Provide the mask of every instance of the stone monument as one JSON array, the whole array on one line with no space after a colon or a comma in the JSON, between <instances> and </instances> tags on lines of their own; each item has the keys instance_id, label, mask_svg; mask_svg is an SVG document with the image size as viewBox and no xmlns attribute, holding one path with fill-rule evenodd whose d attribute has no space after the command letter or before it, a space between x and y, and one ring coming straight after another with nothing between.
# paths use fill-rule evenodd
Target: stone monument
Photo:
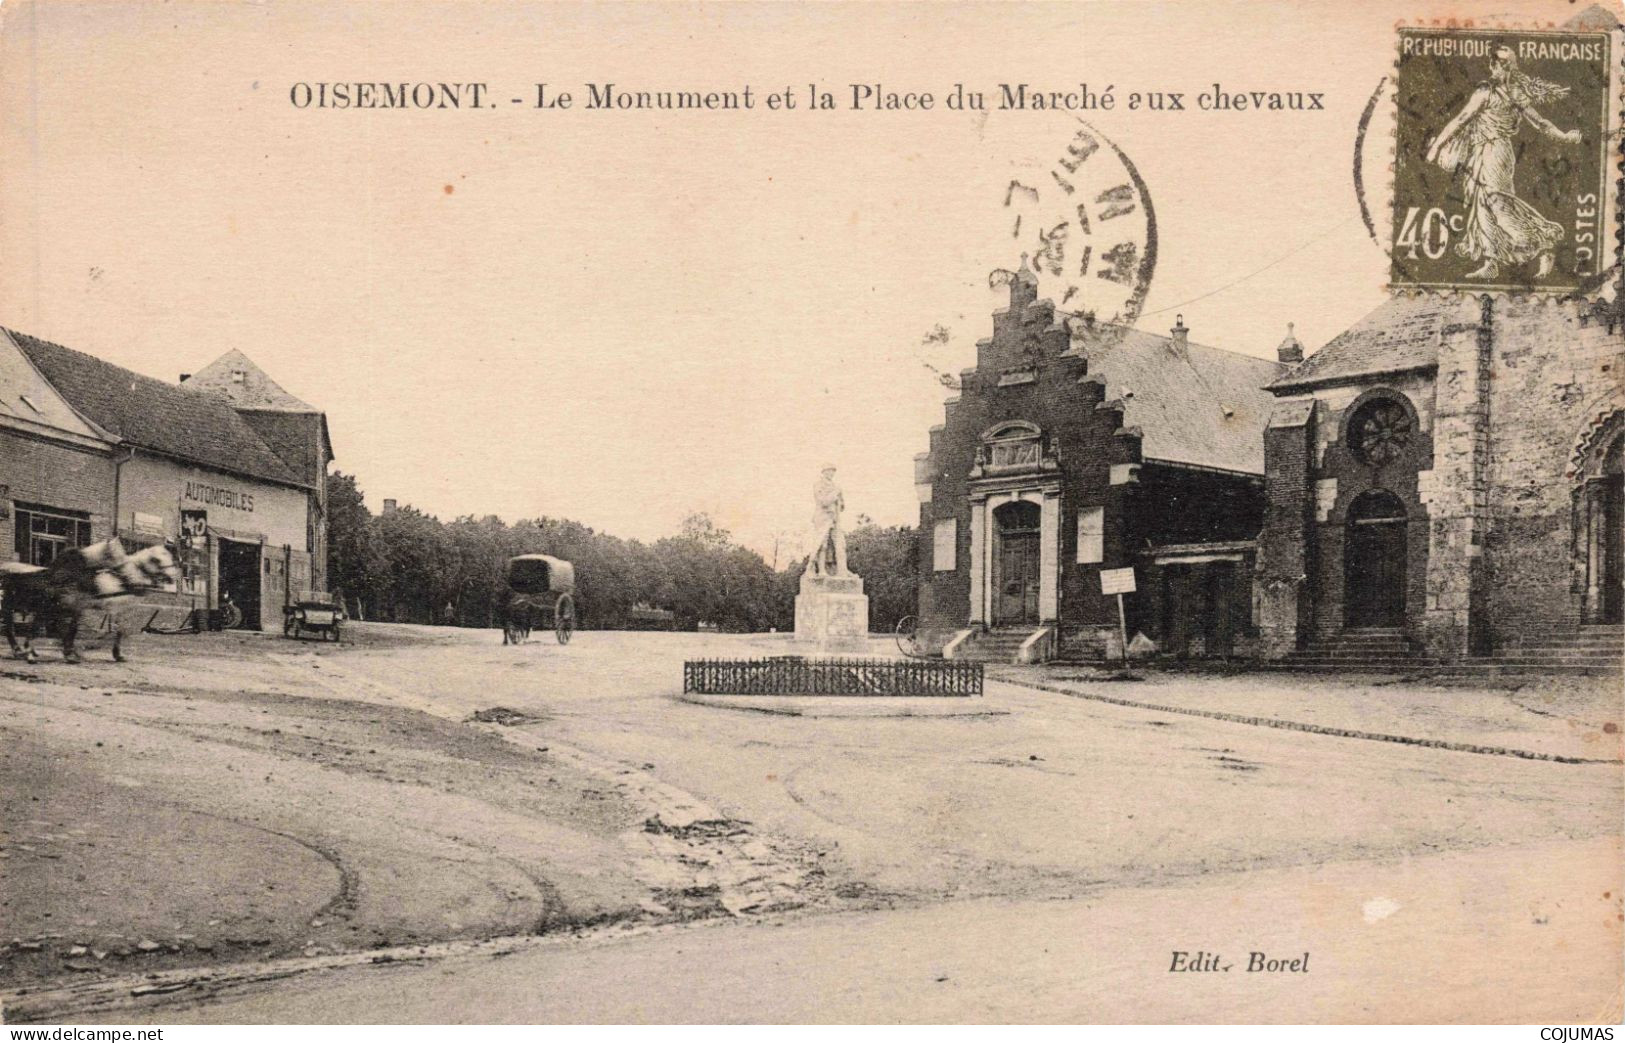
<instances>
[{"instance_id":1,"label":"stone monument","mask_svg":"<svg viewBox=\"0 0 1625 1043\"><path fill-rule=\"evenodd\" d=\"M795 635L797 643L807 645L809 651L821 654L840 651L861 652L867 648L868 622L868 601L861 578L847 571L845 536L840 523L845 498L834 481L835 467L826 466L814 489L815 513L813 518L814 548L807 560L795 606Z\"/></svg>"}]
</instances>

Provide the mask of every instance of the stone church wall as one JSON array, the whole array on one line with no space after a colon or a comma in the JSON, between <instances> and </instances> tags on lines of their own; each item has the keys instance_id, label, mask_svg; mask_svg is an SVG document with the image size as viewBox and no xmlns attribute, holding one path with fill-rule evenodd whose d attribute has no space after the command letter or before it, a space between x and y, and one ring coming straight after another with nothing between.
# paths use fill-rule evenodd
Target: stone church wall
<instances>
[{"instance_id":1,"label":"stone church wall","mask_svg":"<svg viewBox=\"0 0 1625 1043\"><path fill-rule=\"evenodd\" d=\"M1576 303L1496 299L1492 306L1492 356L1488 403L1490 437L1484 494L1490 519L1485 550L1487 608L1494 636L1501 640L1531 622L1577 621L1584 582L1584 554L1576 528L1579 485L1570 472L1575 450L1588 431L1625 404L1625 328L1587 317L1588 309Z\"/></svg>"}]
</instances>

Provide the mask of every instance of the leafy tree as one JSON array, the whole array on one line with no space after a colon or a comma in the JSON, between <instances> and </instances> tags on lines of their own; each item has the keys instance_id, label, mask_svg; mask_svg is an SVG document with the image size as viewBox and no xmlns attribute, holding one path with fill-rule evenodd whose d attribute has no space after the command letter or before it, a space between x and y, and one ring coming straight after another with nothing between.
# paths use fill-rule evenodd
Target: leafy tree
<instances>
[{"instance_id":1,"label":"leafy tree","mask_svg":"<svg viewBox=\"0 0 1625 1043\"><path fill-rule=\"evenodd\" d=\"M364 614L376 611L375 586L383 575L384 561L373 538L372 524L373 518L354 476L336 471L326 476L326 494L328 531L327 554L328 588L343 595L349 603L362 602Z\"/></svg>"},{"instance_id":2,"label":"leafy tree","mask_svg":"<svg viewBox=\"0 0 1625 1043\"><path fill-rule=\"evenodd\" d=\"M678 534L647 544L604 534L573 520L541 517L508 524L494 515L461 517L447 524L408 505L373 516L354 478L336 471L329 479L329 573L332 585L365 604L368 617L489 627L499 622L507 600L507 559L519 554L547 553L576 565L578 621L584 628L624 627L635 604L673 610L681 627L692 629L705 622L733 632L793 628L794 601L805 562L793 559L777 570L758 554L740 545L705 512L695 512L682 521ZM910 528L878 526L862 515L848 538L848 565L863 577L871 598L871 628L888 631L901 616L914 612L916 544Z\"/></svg>"},{"instance_id":3,"label":"leafy tree","mask_svg":"<svg viewBox=\"0 0 1625 1043\"><path fill-rule=\"evenodd\" d=\"M892 630L900 618L916 613L918 539L914 528L897 526L885 527L876 525L866 517L859 516L860 525L847 535L847 557L849 569L862 577L870 600L870 630L886 632Z\"/></svg>"}]
</instances>

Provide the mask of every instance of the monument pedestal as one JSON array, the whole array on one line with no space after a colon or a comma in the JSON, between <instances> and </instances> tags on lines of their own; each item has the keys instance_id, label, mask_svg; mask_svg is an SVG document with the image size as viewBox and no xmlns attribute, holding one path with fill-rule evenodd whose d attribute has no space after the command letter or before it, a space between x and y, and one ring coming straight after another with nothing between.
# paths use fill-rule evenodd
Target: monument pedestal
<instances>
[{"instance_id":1,"label":"monument pedestal","mask_svg":"<svg viewBox=\"0 0 1625 1043\"><path fill-rule=\"evenodd\" d=\"M855 575L817 575L810 572L803 574L795 604L795 641L813 655L837 652L863 652L867 650L869 612L868 597L863 592L863 580Z\"/></svg>"}]
</instances>

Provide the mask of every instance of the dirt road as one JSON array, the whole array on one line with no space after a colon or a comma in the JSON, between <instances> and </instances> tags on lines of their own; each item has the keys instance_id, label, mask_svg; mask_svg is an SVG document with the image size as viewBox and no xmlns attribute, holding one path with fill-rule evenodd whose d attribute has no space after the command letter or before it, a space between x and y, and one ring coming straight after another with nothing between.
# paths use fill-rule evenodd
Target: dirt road
<instances>
[{"instance_id":1,"label":"dirt road","mask_svg":"<svg viewBox=\"0 0 1625 1043\"><path fill-rule=\"evenodd\" d=\"M505 650L490 633L367 626L344 648L234 635L143 640L131 665L9 667L0 681L0 903L10 941L0 953L8 1019L305 1020L316 1009L337 1020L748 1020L1117 1018L1122 997L1142 995L1145 1021L1185 1011L1166 981L1168 951L1298 947L1260 912L1333 878L1361 903L1412 887L1407 924L1448 954L1479 932L1486 946L1525 944L1520 916L1539 906L1578 916L1568 949L1619 948L1618 858L1597 844L1618 834L1622 804L1619 763L1561 764L1336 738L1128 708L1002 683L956 714L850 715L834 702L796 717L682 703L674 692L684 656L783 652L782 638L582 633L568 649L543 641ZM1323 951L1314 989L1381 985L1395 964L1364 943L1339 944L1340 904L1313 927ZM973 962L1014 969L1009 988L937 989L958 999L936 1006L910 984L920 959L913 938L955 956L950 980L974 981ZM478 1006L479 984L503 996L503 971L479 969L513 946L503 965L579 978L565 1000ZM785 968L782 986L714 1004L648 980L680 981L678 951L689 953L692 985ZM383 1000L416 958L450 973L414 1007ZM1511 743L1528 716L1531 742L1554 743L1549 716L1474 712ZM1443 891L1465 864L1503 873L1486 898ZM885 996L861 986L873 946L901 961ZM1248 700L1303 706L1290 678L1251 686ZM1450 702L1434 693L1426 701L1431 731L1450 731ZM1053 972L1039 970L1026 936L1053 937ZM820 974L792 974L798 945L824 953ZM1524 980L1494 968L1472 979L1487 994ZM1053 980L1057 990L1041 1001L1018 983ZM1469 693L1463 704L1499 707L1497 693ZM1084 947L1062 943L1066 923L1093 940ZM729 962L740 945L758 962ZM1189 923L1158 934L1147 923Z\"/></svg>"}]
</instances>

